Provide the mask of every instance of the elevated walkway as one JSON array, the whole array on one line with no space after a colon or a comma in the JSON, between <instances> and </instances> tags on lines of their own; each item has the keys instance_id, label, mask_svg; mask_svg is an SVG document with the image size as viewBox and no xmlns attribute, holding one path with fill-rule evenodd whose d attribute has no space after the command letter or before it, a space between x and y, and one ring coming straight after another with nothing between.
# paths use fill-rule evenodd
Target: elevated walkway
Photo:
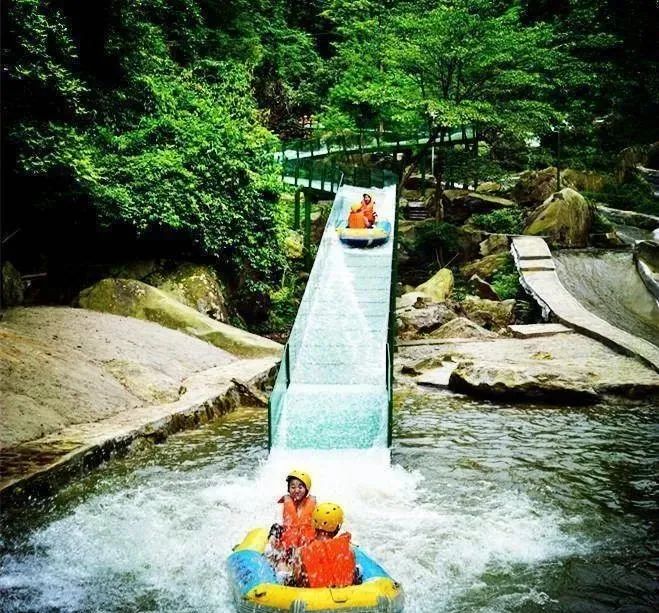
<instances>
[{"instance_id":1,"label":"elevated walkway","mask_svg":"<svg viewBox=\"0 0 659 613\"><path fill-rule=\"evenodd\" d=\"M381 246L367 249L350 248L339 241L335 227L345 224L351 204L360 200L366 190L374 197L379 220L388 220L394 225L396 198L395 185L379 189L342 185L338 190L291 334L270 400L270 443L273 448L361 448L388 446L391 396L388 338L394 236Z\"/></svg>"},{"instance_id":2,"label":"elevated walkway","mask_svg":"<svg viewBox=\"0 0 659 613\"><path fill-rule=\"evenodd\" d=\"M551 314L560 322L576 330L628 355L635 356L659 372L659 347L622 330L612 325L585 309L560 281L556 272L556 267L550 251L543 238L530 236L513 237L511 250L520 274L521 283L541 306L545 317Z\"/></svg>"}]
</instances>

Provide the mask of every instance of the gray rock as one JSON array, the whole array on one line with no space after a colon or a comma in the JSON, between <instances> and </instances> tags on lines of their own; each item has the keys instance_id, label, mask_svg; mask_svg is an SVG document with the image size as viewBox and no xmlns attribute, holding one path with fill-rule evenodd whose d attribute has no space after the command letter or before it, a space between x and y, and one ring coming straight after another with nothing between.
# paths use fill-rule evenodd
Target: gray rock
<instances>
[{"instance_id":1,"label":"gray rock","mask_svg":"<svg viewBox=\"0 0 659 613\"><path fill-rule=\"evenodd\" d=\"M466 314L469 319L490 330L497 330L506 327L514 322L514 312L515 300L494 301L473 296L467 296L461 305Z\"/></svg>"},{"instance_id":2,"label":"gray rock","mask_svg":"<svg viewBox=\"0 0 659 613\"><path fill-rule=\"evenodd\" d=\"M465 221L474 213L488 213L501 208L514 207L515 203L508 199L483 193L473 192L465 190L446 190L442 196L442 200L444 211L444 220L454 223L461 223Z\"/></svg>"},{"instance_id":3,"label":"gray rock","mask_svg":"<svg viewBox=\"0 0 659 613\"><path fill-rule=\"evenodd\" d=\"M214 269L210 266L191 263L182 263L172 270L154 272L143 280L150 285L156 287L178 301L218 321L227 322L229 317L225 290L220 279Z\"/></svg>"},{"instance_id":4,"label":"gray rock","mask_svg":"<svg viewBox=\"0 0 659 613\"><path fill-rule=\"evenodd\" d=\"M562 333L534 338L505 338L456 340L438 339L434 345L401 345L395 360L418 367L413 374L421 374L448 361L459 363L449 382L450 389L484 397L557 402L590 402L605 394L613 394L646 399L650 403L659 392L659 377L655 371L634 358L623 355L590 338L574 332L567 335Z\"/></svg>"},{"instance_id":5,"label":"gray rock","mask_svg":"<svg viewBox=\"0 0 659 613\"><path fill-rule=\"evenodd\" d=\"M486 239L479 244L480 256L487 256L496 253L509 252L509 237L504 234L489 234Z\"/></svg>"},{"instance_id":6,"label":"gray rock","mask_svg":"<svg viewBox=\"0 0 659 613\"><path fill-rule=\"evenodd\" d=\"M81 307L101 312L110 313L152 321L166 327L180 331L208 342L235 355L243 357L259 357L281 353L282 347L277 343L212 319L173 298L165 292L139 281L126 279L105 279L82 291L77 300Z\"/></svg>"},{"instance_id":7,"label":"gray rock","mask_svg":"<svg viewBox=\"0 0 659 613\"><path fill-rule=\"evenodd\" d=\"M497 334L484 328L464 317L458 317L446 323L429 335L435 338L497 338Z\"/></svg>"},{"instance_id":8,"label":"gray rock","mask_svg":"<svg viewBox=\"0 0 659 613\"><path fill-rule=\"evenodd\" d=\"M473 262L468 263L460 269L464 277L469 278L477 274L481 279L489 280L496 271L507 265L511 256L507 253L496 253L484 257Z\"/></svg>"},{"instance_id":9,"label":"gray rock","mask_svg":"<svg viewBox=\"0 0 659 613\"><path fill-rule=\"evenodd\" d=\"M436 304L431 304L423 308L407 307L396 311L396 316L399 322L399 334L405 338L411 338L431 332L448 321L457 317L456 313L445 303L438 303Z\"/></svg>"},{"instance_id":10,"label":"gray rock","mask_svg":"<svg viewBox=\"0 0 659 613\"><path fill-rule=\"evenodd\" d=\"M523 172L520 176L516 184L511 191L511 196L515 201L521 205L534 207L540 205L556 191L556 167L549 167L542 170L536 171L532 170Z\"/></svg>"},{"instance_id":11,"label":"gray rock","mask_svg":"<svg viewBox=\"0 0 659 613\"><path fill-rule=\"evenodd\" d=\"M20 273L9 261L5 261L2 266L2 308L13 306L17 306L22 304L24 299L24 284Z\"/></svg>"},{"instance_id":12,"label":"gray rock","mask_svg":"<svg viewBox=\"0 0 659 613\"><path fill-rule=\"evenodd\" d=\"M582 195L570 188L565 188L551 196L539 207L533 211L528 220L523 233L527 235L544 236L549 244L556 246L569 247L585 247L588 243L588 239L594 216L593 208Z\"/></svg>"},{"instance_id":13,"label":"gray rock","mask_svg":"<svg viewBox=\"0 0 659 613\"><path fill-rule=\"evenodd\" d=\"M416 287L415 291L429 296L433 302L443 302L449 297L452 291L454 283L453 273L447 268L442 268L424 283Z\"/></svg>"},{"instance_id":14,"label":"gray rock","mask_svg":"<svg viewBox=\"0 0 659 613\"><path fill-rule=\"evenodd\" d=\"M488 194L500 192L502 189L502 185L497 182L486 182L479 184L475 191L478 193L484 193Z\"/></svg>"},{"instance_id":15,"label":"gray rock","mask_svg":"<svg viewBox=\"0 0 659 613\"><path fill-rule=\"evenodd\" d=\"M478 297L490 300L496 301L500 300L500 298L492 286L475 274L469 279L469 287Z\"/></svg>"},{"instance_id":16,"label":"gray rock","mask_svg":"<svg viewBox=\"0 0 659 613\"><path fill-rule=\"evenodd\" d=\"M551 372L545 369L535 372L512 365L502 364L498 365L461 363L450 375L449 386L452 390L490 398L519 399L579 403L594 403L599 399L599 395L588 382L583 380L582 373L572 374L568 372Z\"/></svg>"},{"instance_id":17,"label":"gray rock","mask_svg":"<svg viewBox=\"0 0 659 613\"><path fill-rule=\"evenodd\" d=\"M401 297L396 299L396 309L402 309L410 307L419 308L423 308L432 302L432 298L423 292L415 291L413 287L411 290L404 293Z\"/></svg>"}]
</instances>

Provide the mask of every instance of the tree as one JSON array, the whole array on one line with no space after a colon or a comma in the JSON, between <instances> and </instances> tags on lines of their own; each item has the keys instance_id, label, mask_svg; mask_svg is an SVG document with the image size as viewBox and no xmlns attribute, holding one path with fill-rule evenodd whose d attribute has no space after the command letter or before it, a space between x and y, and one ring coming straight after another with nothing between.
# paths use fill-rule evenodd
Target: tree
<instances>
[{"instance_id":1,"label":"tree","mask_svg":"<svg viewBox=\"0 0 659 613\"><path fill-rule=\"evenodd\" d=\"M34 243L50 252L51 261L62 250L71 249L68 265L81 258L78 246L99 226L149 238L155 252L174 241L192 256L209 258L234 275L235 289L255 296L280 276L284 259L279 245L284 225L277 204L280 187L279 169L273 157L278 142L264 126L252 93L252 68L250 62L213 57L219 46L197 2L105 0L93 26L83 4L17 0L11 8L11 47L6 59L9 86L4 109L8 122L8 143L16 161L7 171L14 195L4 202L10 222L33 232ZM90 29L100 36L102 44L87 44Z\"/></svg>"},{"instance_id":2,"label":"tree","mask_svg":"<svg viewBox=\"0 0 659 613\"><path fill-rule=\"evenodd\" d=\"M358 78L350 71L341 76L332 91L330 114L339 112L350 115L355 104L360 81L370 100L378 101L378 110L387 115L384 120L387 124L414 130L425 128L429 135L428 143L417 153L416 160L451 127L466 125L477 126L478 138L493 141L507 135L522 138L546 132L561 116L551 101L551 94L560 84L557 68L567 60L563 53L552 47L552 28L546 24L524 26L520 19L520 7L507 3L493 3L480 0L449 0L438 3L401 3L388 12L380 29L372 30L372 38L385 39L384 56L371 60L367 53L360 57ZM359 47L352 40L337 52L344 60L359 53ZM436 167L439 191L443 166L441 157Z\"/></svg>"}]
</instances>

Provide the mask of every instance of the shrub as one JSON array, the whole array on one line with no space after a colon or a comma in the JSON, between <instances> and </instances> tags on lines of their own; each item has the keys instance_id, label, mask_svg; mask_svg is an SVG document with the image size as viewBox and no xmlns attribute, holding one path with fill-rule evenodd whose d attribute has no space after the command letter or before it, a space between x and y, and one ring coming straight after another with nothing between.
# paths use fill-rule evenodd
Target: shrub
<instances>
[{"instance_id":1,"label":"shrub","mask_svg":"<svg viewBox=\"0 0 659 613\"><path fill-rule=\"evenodd\" d=\"M519 280L519 275L516 269L513 259L510 255L505 263L493 274L491 284L498 296L503 300L515 298L520 294L521 288Z\"/></svg>"},{"instance_id":2,"label":"shrub","mask_svg":"<svg viewBox=\"0 0 659 613\"><path fill-rule=\"evenodd\" d=\"M518 234L522 232L524 221L524 216L521 210L516 207L506 207L508 208L499 209L486 214L474 214L471 219L473 223L476 227L492 233L507 234Z\"/></svg>"}]
</instances>

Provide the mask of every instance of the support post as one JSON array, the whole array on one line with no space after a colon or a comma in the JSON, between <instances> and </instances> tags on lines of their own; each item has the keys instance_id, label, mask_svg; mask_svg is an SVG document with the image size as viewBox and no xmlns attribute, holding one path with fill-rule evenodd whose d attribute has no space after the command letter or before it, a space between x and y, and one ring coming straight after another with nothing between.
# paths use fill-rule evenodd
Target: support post
<instances>
[{"instance_id":1,"label":"support post","mask_svg":"<svg viewBox=\"0 0 659 613\"><path fill-rule=\"evenodd\" d=\"M561 191L561 172L560 168L561 162L560 153L561 155L560 125L557 128L557 147L556 170L557 168L556 174L556 178L557 186L556 191Z\"/></svg>"},{"instance_id":2,"label":"support post","mask_svg":"<svg viewBox=\"0 0 659 613\"><path fill-rule=\"evenodd\" d=\"M427 157L425 153L420 159L421 179L421 183L422 185L421 190L422 196L425 200L426 192L426 159Z\"/></svg>"},{"instance_id":3,"label":"support post","mask_svg":"<svg viewBox=\"0 0 659 613\"><path fill-rule=\"evenodd\" d=\"M301 189L296 189L294 197L294 212L293 229L297 231L300 226L300 201Z\"/></svg>"},{"instance_id":4,"label":"support post","mask_svg":"<svg viewBox=\"0 0 659 613\"><path fill-rule=\"evenodd\" d=\"M390 448L392 440L393 404L393 355L396 350L396 330L395 309L397 278L398 252L398 222L400 190L399 192L400 178L397 182L395 207L393 225L393 235L391 275L390 300L388 330L388 340L387 347L388 349L387 362L389 389L388 410L388 428L387 443Z\"/></svg>"},{"instance_id":5,"label":"support post","mask_svg":"<svg viewBox=\"0 0 659 613\"><path fill-rule=\"evenodd\" d=\"M304 201L304 239L305 261L305 267L307 271L311 270L312 263L311 252L311 202L310 193L306 191Z\"/></svg>"}]
</instances>

